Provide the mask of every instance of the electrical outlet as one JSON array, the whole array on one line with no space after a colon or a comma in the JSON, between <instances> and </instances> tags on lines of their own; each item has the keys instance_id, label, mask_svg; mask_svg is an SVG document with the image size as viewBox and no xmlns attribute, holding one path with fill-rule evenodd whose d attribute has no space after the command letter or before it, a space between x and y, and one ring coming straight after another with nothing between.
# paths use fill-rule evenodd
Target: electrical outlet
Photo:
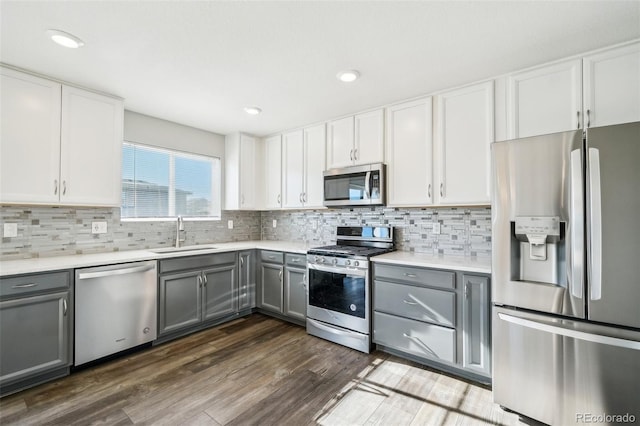
<instances>
[{"instance_id":1,"label":"electrical outlet","mask_svg":"<svg viewBox=\"0 0 640 426\"><path fill-rule=\"evenodd\" d=\"M18 232L17 223L4 223L3 230L3 237L7 238L16 237L18 236Z\"/></svg>"},{"instance_id":2,"label":"electrical outlet","mask_svg":"<svg viewBox=\"0 0 640 426\"><path fill-rule=\"evenodd\" d=\"M435 222L437 223L433 223L432 230L433 234L439 235L441 232L441 226L439 222Z\"/></svg>"},{"instance_id":3,"label":"electrical outlet","mask_svg":"<svg viewBox=\"0 0 640 426\"><path fill-rule=\"evenodd\" d=\"M277 227L277 220L275 219L273 219L272 223L272 227L275 228Z\"/></svg>"},{"instance_id":4,"label":"electrical outlet","mask_svg":"<svg viewBox=\"0 0 640 426\"><path fill-rule=\"evenodd\" d=\"M228 220L228 229L233 229L233 220Z\"/></svg>"},{"instance_id":5,"label":"electrical outlet","mask_svg":"<svg viewBox=\"0 0 640 426\"><path fill-rule=\"evenodd\" d=\"M105 221L98 221L96 222L92 222L91 229L92 230L92 234L103 234L107 233L107 222Z\"/></svg>"}]
</instances>

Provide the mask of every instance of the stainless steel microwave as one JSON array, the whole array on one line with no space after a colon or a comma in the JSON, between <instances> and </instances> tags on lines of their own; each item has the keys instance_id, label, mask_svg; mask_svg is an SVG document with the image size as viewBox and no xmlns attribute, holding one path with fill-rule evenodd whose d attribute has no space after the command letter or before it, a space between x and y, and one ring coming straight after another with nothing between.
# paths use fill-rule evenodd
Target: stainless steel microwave
<instances>
[{"instance_id":1,"label":"stainless steel microwave","mask_svg":"<svg viewBox=\"0 0 640 426\"><path fill-rule=\"evenodd\" d=\"M386 166L381 163L328 170L324 172L324 205L329 207L373 205L383 205L385 202L385 176Z\"/></svg>"}]
</instances>

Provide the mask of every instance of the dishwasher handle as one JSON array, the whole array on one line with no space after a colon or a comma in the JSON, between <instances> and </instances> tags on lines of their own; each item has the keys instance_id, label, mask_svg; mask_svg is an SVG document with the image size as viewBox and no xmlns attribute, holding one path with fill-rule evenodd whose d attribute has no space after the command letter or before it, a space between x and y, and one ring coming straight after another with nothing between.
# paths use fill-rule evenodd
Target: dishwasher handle
<instances>
[{"instance_id":1,"label":"dishwasher handle","mask_svg":"<svg viewBox=\"0 0 640 426\"><path fill-rule=\"evenodd\" d=\"M113 276L135 273L144 272L155 269L155 264L144 264L146 265L130 267L119 269L91 272L85 272L77 274L77 279L79 280L97 278Z\"/></svg>"}]
</instances>

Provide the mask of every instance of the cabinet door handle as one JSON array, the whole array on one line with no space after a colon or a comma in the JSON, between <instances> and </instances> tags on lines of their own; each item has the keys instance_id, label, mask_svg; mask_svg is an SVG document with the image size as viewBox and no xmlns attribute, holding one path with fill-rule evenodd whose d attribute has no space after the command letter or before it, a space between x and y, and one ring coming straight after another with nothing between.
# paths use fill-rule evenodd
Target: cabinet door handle
<instances>
[{"instance_id":1,"label":"cabinet door handle","mask_svg":"<svg viewBox=\"0 0 640 426\"><path fill-rule=\"evenodd\" d=\"M350 150L350 160L353 161L354 159L353 154L353 150L354 149Z\"/></svg>"},{"instance_id":2,"label":"cabinet door handle","mask_svg":"<svg viewBox=\"0 0 640 426\"><path fill-rule=\"evenodd\" d=\"M409 301L403 299L403 303L404 303L408 305L415 305L419 304L417 302L413 302Z\"/></svg>"},{"instance_id":3,"label":"cabinet door handle","mask_svg":"<svg viewBox=\"0 0 640 426\"><path fill-rule=\"evenodd\" d=\"M244 206L245 202L245 198L244 193L241 197L241 204L243 204Z\"/></svg>"},{"instance_id":4,"label":"cabinet door handle","mask_svg":"<svg viewBox=\"0 0 640 426\"><path fill-rule=\"evenodd\" d=\"M17 289L25 288L29 288L34 287L38 285L37 283L28 283L24 284L21 284L13 285L12 288Z\"/></svg>"},{"instance_id":5,"label":"cabinet door handle","mask_svg":"<svg viewBox=\"0 0 640 426\"><path fill-rule=\"evenodd\" d=\"M305 193L307 192L303 193L303 202L306 203L307 201L307 193Z\"/></svg>"},{"instance_id":6,"label":"cabinet door handle","mask_svg":"<svg viewBox=\"0 0 640 426\"><path fill-rule=\"evenodd\" d=\"M66 180L63 180L63 188L62 195L66 195L67 188L66 184Z\"/></svg>"},{"instance_id":7,"label":"cabinet door handle","mask_svg":"<svg viewBox=\"0 0 640 426\"><path fill-rule=\"evenodd\" d=\"M280 205L281 203L281 196L282 195L278 194L277 199L277 204Z\"/></svg>"},{"instance_id":8,"label":"cabinet door handle","mask_svg":"<svg viewBox=\"0 0 640 426\"><path fill-rule=\"evenodd\" d=\"M280 269L279 274L279 278L282 283L283 277L283 273L282 269Z\"/></svg>"},{"instance_id":9,"label":"cabinet door handle","mask_svg":"<svg viewBox=\"0 0 640 426\"><path fill-rule=\"evenodd\" d=\"M431 184L429 184L428 187L428 192L427 190L429 200L431 197Z\"/></svg>"},{"instance_id":10,"label":"cabinet door handle","mask_svg":"<svg viewBox=\"0 0 640 426\"><path fill-rule=\"evenodd\" d=\"M240 264L241 268L244 267L244 258L242 257L240 257Z\"/></svg>"},{"instance_id":11,"label":"cabinet door handle","mask_svg":"<svg viewBox=\"0 0 640 426\"><path fill-rule=\"evenodd\" d=\"M404 273L404 276L412 278L416 278L416 274L406 273Z\"/></svg>"},{"instance_id":12,"label":"cabinet door handle","mask_svg":"<svg viewBox=\"0 0 640 426\"><path fill-rule=\"evenodd\" d=\"M466 284L465 282L464 295L465 299L468 299L469 295L469 282L467 282Z\"/></svg>"},{"instance_id":13,"label":"cabinet door handle","mask_svg":"<svg viewBox=\"0 0 640 426\"><path fill-rule=\"evenodd\" d=\"M300 203L304 202L303 201L302 198L303 194L301 193L300 192L299 199Z\"/></svg>"},{"instance_id":14,"label":"cabinet door handle","mask_svg":"<svg viewBox=\"0 0 640 426\"><path fill-rule=\"evenodd\" d=\"M587 126L585 127L589 128L590 126L590 109L588 109L587 112Z\"/></svg>"},{"instance_id":15,"label":"cabinet door handle","mask_svg":"<svg viewBox=\"0 0 640 426\"><path fill-rule=\"evenodd\" d=\"M198 286L201 287L202 287L202 277L203 276L199 275L197 277Z\"/></svg>"},{"instance_id":16,"label":"cabinet door handle","mask_svg":"<svg viewBox=\"0 0 640 426\"><path fill-rule=\"evenodd\" d=\"M444 185L442 181L440 184L440 197L444 197Z\"/></svg>"},{"instance_id":17,"label":"cabinet door handle","mask_svg":"<svg viewBox=\"0 0 640 426\"><path fill-rule=\"evenodd\" d=\"M580 129L580 111L577 111L577 129Z\"/></svg>"},{"instance_id":18,"label":"cabinet door handle","mask_svg":"<svg viewBox=\"0 0 640 426\"><path fill-rule=\"evenodd\" d=\"M58 179L54 180L54 195L57 195L58 193L58 180L56 180Z\"/></svg>"},{"instance_id":19,"label":"cabinet door handle","mask_svg":"<svg viewBox=\"0 0 640 426\"><path fill-rule=\"evenodd\" d=\"M209 283L208 282L206 275L203 274L203 286L205 286Z\"/></svg>"},{"instance_id":20,"label":"cabinet door handle","mask_svg":"<svg viewBox=\"0 0 640 426\"><path fill-rule=\"evenodd\" d=\"M354 152L354 160L358 160L358 149L355 149Z\"/></svg>"},{"instance_id":21,"label":"cabinet door handle","mask_svg":"<svg viewBox=\"0 0 640 426\"><path fill-rule=\"evenodd\" d=\"M63 316L65 316L67 315L68 307L66 298L64 298L63 301Z\"/></svg>"}]
</instances>

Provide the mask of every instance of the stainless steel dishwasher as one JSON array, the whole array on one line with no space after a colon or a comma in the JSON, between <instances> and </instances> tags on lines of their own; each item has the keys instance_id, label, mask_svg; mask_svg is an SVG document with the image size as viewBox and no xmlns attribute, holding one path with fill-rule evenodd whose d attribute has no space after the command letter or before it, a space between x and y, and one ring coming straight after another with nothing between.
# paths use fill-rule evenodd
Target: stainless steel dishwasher
<instances>
[{"instance_id":1,"label":"stainless steel dishwasher","mask_svg":"<svg viewBox=\"0 0 640 426\"><path fill-rule=\"evenodd\" d=\"M157 336L157 284L156 261L141 262L113 265L75 270L75 350L74 365L78 366L105 356L155 340Z\"/></svg>"}]
</instances>

